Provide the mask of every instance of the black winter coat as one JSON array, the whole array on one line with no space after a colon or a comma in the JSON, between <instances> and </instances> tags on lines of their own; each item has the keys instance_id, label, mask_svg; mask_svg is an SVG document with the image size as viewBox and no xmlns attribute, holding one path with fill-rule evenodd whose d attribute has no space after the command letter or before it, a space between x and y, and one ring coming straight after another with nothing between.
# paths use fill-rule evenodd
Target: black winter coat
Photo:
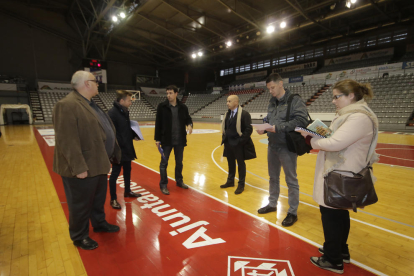
<instances>
[{"instance_id":1,"label":"black winter coat","mask_svg":"<svg viewBox=\"0 0 414 276\"><path fill-rule=\"evenodd\" d=\"M157 108L155 127L155 133L154 137L155 141L160 141L162 146L172 146L172 112L169 106L169 102L167 98L167 100L159 104ZM187 145L187 141L186 137L187 133L186 130L186 126L192 125L192 120L189 114L188 109L186 105L182 103L177 99L178 113L180 132L180 144Z\"/></svg>"},{"instance_id":2,"label":"black winter coat","mask_svg":"<svg viewBox=\"0 0 414 276\"><path fill-rule=\"evenodd\" d=\"M254 145L251 136L253 130L251 118L250 113L242 109L241 120L241 128L242 136L238 136L238 140L237 147L240 147L244 154L244 160L248 160L256 158L256 154ZM226 143L229 143L228 138L225 133L223 133L222 140L222 145L224 142L224 146L223 157L227 157ZM227 127L227 125L231 112L227 112L227 114L224 119ZM230 144L234 144L230 142Z\"/></svg>"},{"instance_id":3,"label":"black winter coat","mask_svg":"<svg viewBox=\"0 0 414 276\"><path fill-rule=\"evenodd\" d=\"M129 113L126 108L122 106L117 102L115 101L112 108L108 111L108 115L109 115L116 129L116 136L117 140L122 152L121 162L130 161L136 159L136 155L133 143L133 139L134 139L136 135L134 131L130 128L130 122Z\"/></svg>"}]
</instances>

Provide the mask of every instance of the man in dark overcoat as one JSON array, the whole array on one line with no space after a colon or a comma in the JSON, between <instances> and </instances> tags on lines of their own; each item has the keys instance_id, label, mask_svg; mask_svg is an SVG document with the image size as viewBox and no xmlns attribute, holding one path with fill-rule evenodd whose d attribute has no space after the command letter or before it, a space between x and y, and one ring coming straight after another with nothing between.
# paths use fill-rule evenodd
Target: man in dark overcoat
<instances>
[{"instance_id":1,"label":"man in dark overcoat","mask_svg":"<svg viewBox=\"0 0 414 276\"><path fill-rule=\"evenodd\" d=\"M227 106L229 109L224 118L222 125L222 144L224 144L224 149L223 156L227 157L229 171L226 183L220 186L222 188L233 187L235 186L234 181L236 169L236 160L237 160L239 179L238 186L234 194L240 194L244 191L246 174L246 169L245 160L253 159L256 158L256 154L254 145L251 136L253 130L251 124L251 115L239 105L239 98L235 95L230 95L227 99Z\"/></svg>"}]
</instances>

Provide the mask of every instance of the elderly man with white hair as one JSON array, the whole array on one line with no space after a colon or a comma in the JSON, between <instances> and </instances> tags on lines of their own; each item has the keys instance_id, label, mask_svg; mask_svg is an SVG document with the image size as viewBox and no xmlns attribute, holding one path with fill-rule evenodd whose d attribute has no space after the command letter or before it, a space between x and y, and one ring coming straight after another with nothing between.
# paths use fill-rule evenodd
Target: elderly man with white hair
<instances>
[{"instance_id":1,"label":"elderly man with white hair","mask_svg":"<svg viewBox=\"0 0 414 276\"><path fill-rule=\"evenodd\" d=\"M53 110L53 120L56 142L54 156L53 170L62 177L69 210L69 232L74 245L86 250L91 250L98 247L98 243L89 237L89 219L95 232L119 232L119 227L108 223L105 219L104 205L107 191L107 175L110 170L111 162L119 163L121 156L121 151L116 140L115 129L109 116L97 106L92 97L98 94L98 83L91 73L84 71L78 71L73 75L71 83L74 90L56 104Z\"/></svg>"}]
</instances>

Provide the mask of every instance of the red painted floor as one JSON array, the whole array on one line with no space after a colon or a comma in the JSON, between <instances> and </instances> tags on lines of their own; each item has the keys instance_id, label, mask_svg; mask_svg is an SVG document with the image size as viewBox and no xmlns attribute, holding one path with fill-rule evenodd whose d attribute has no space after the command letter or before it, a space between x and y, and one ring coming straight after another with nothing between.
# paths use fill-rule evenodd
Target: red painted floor
<instances>
[{"instance_id":1,"label":"red painted floor","mask_svg":"<svg viewBox=\"0 0 414 276\"><path fill-rule=\"evenodd\" d=\"M133 163L132 179L137 185L134 189L146 195L138 200L128 198L125 203L122 196L123 189L118 185L119 202L123 206L121 211L113 210L109 204L109 189L105 209L108 222L119 225L121 229L119 233L94 233L90 228L90 236L100 244L98 249L91 251L79 250L88 275L141 275L145 276L160 275L241 275L334 275L333 273L317 268L308 261L311 256L319 256L317 248L266 223L205 195L193 189L185 190L176 187L174 182L170 180L169 188L172 195L166 196L161 193L158 186L159 174ZM68 216L67 206L61 177L52 172L53 152L36 130L36 137L66 215ZM372 274L352 264L345 264L345 275L372 275ZM179 216L184 216L187 220L183 221Z\"/></svg>"}]
</instances>

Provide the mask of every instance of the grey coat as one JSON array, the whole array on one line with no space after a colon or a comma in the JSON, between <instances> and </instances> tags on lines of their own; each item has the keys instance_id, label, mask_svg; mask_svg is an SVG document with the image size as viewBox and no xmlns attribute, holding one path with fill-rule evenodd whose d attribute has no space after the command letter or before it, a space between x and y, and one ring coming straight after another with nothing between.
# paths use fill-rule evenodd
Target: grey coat
<instances>
[{"instance_id":1,"label":"grey coat","mask_svg":"<svg viewBox=\"0 0 414 276\"><path fill-rule=\"evenodd\" d=\"M288 89L285 89L285 95L278 101L276 97L272 97L269 103L268 109L268 113L267 117L270 125L274 125L277 133L267 133L269 141L269 146L274 147L287 147L286 142L286 133L294 130L296 126L305 127L308 125L308 118L306 106L300 97L294 97L292 103L290 117L286 123L287 101L291 93Z\"/></svg>"}]
</instances>

